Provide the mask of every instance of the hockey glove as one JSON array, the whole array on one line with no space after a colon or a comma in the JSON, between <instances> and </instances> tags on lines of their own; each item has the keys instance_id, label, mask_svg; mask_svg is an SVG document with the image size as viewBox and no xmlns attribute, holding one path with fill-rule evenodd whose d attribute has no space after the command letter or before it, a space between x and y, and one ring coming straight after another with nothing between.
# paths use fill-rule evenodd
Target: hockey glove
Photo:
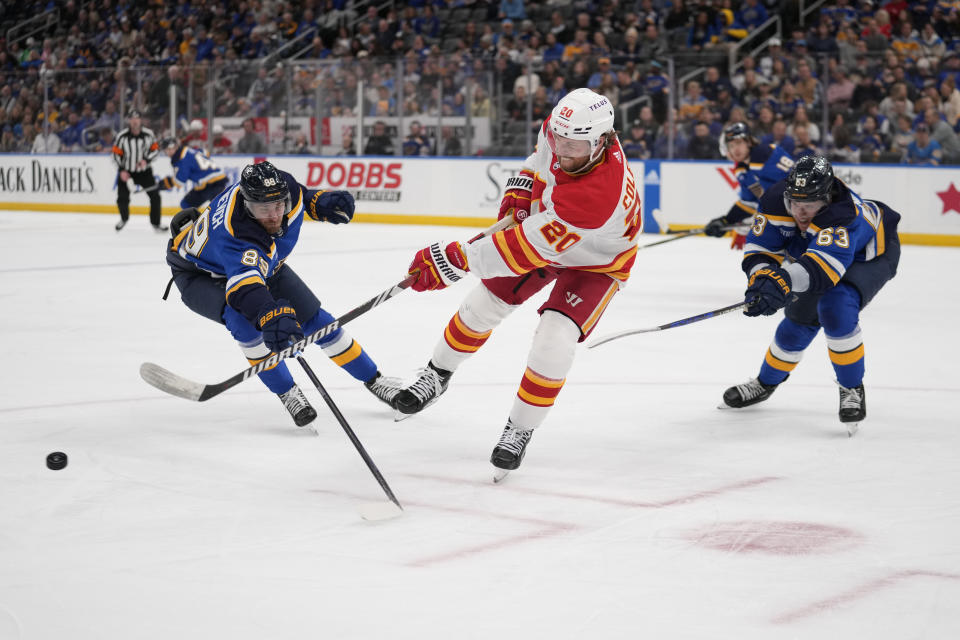
<instances>
[{"instance_id":1,"label":"hockey glove","mask_svg":"<svg viewBox=\"0 0 960 640\"><path fill-rule=\"evenodd\" d=\"M530 215L533 180L533 173L528 170L522 170L519 175L512 177L507 181L505 194L502 199L498 216L498 221L510 214L518 224Z\"/></svg>"},{"instance_id":2,"label":"hockey glove","mask_svg":"<svg viewBox=\"0 0 960 640\"><path fill-rule=\"evenodd\" d=\"M719 217L715 218L708 222L704 229L704 233L708 236L715 237L721 237L725 235L729 229L728 228L730 224L724 215Z\"/></svg>"},{"instance_id":3,"label":"hockey glove","mask_svg":"<svg viewBox=\"0 0 960 640\"><path fill-rule=\"evenodd\" d=\"M307 210L308 215L314 220L330 222L334 224L349 223L354 215L355 205L353 195L346 191L315 191L310 199Z\"/></svg>"},{"instance_id":4,"label":"hockey glove","mask_svg":"<svg viewBox=\"0 0 960 640\"><path fill-rule=\"evenodd\" d=\"M458 242L449 243L444 250L439 243L435 243L417 253L408 270L408 274L420 276L411 286L416 291L440 290L463 278L468 270L467 262L461 246Z\"/></svg>"},{"instance_id":5,"label":"hockey glove","mask_svg":"<svg viewBox=\"0 0 960 640\"><path fill-rule=\"evenodd\" d=\"M731 250L743 250L747 237L747 235L734 231L733 237L731 243Z\"/></svg>"},{"instance_id":6,"label":"hockey glove","mask_svg":"<svg viewBox=\"0 0 960 640\"><path fill-rule=\"evenodd\" d=\"M179 235L182 230L195 222L200 217L200 213L195 207L190 207L179 212L173 217L169 225L170 231L174 238Z\"/></svg>"},{"instance_id":7,"label":"hockey glove","mask_svg":"<svg viewBox=\"0 0 960 640\"><path fill-rule=\"evenodd\" d=\"M274 304L265 304L260 310L257 321L257 327L262 333L264 344L273 352L279 352L291 344L301 340L304 336L301 326L297 320L295 310L286 299L277 299Z\"/></svg>"},{"instance_id":8,"label":"hockey glove","mask_svg":"<svg viewBox=\"0 0 960 640\"><path fill-rule=\"evenodd\" d=\"M771 266L760 268L750 276L745 294L744 302L751 303L744 310L744 315L752 317L763 315L772 315L787 304L789 295L791 291L791 279L788 273Z\"/></svg>"}]
</instances>

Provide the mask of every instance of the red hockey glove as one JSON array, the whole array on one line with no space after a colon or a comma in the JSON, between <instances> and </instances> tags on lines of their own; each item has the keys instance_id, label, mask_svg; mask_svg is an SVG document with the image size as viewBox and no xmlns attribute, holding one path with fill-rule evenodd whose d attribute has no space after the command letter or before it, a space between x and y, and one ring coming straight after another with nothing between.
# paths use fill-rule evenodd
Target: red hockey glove
<instances>
[{"instance_id":1,"label":"red hockey glove","mask_svg":"<svg viewBox=\"0 0 960 640\"><path fill-rule=\"evenodd\" d=\"M435 243L419 251L411 263L407 273L414 275L420 274L418 278L411 286L415 291L440 290L463 278L468 270L467 261L459 242L452 242L443 249L439 243Z\"/></svg>"},{"instance_id":2,"label":"red hockey glove","mask_svg":"<svg viewBox=\"0 0 960 640\"><path fill-rule=\"evenodd\" d=\"M502 199L498 216L498 221L508 215L512 215L516 223L520 223L530 214L533 183L533 173L528 170L522 170L519 175L512 177L507 181L505 194Z\"/></svg>"},{"instance_id":3,"label":"red hockey glove","mask_svg":"<svg viewBox=\"0 0 960 640\"><path fill-rule=\"evenodd\" d=\"M731 243L731 250L743 250L747 236L747 235L739 233L734 230L733 237Z\"/></svg>"}]
</instances>

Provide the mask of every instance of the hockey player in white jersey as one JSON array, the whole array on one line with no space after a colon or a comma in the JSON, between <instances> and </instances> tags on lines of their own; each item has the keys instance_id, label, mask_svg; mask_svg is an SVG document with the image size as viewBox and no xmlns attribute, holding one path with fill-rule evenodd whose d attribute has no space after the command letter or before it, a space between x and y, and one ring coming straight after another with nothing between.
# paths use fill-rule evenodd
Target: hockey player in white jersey
<instances>
[{"instance_id":1,"label":"hockey player in white jersey","mask_svg":"<svg viewBox=\"0 0 960 640\"><path fill-rule=\"evenodd\" d=\"M519 467L534 430L541 425L560 392L574 359L576 347L591 333L615 294L625 284L635 259L642 218L638 189L613 127L614 113L609 99L582 87L565 95L542 125L534 153L525 160L522 174L512 180L501 207L501 216L512 215L516 225L472 242L436 243L418 252L408 271L420 277L412 287L418 291L442 289L470 273L481 279L451 318L426 367L420 370L415 382L395 396L397 411L407 414L419 412L444 393L455 370L484 344L502 320L541 289L554 283L549 299L539 308L540 318L519 388L505 428L490 458L499 476Z\"/></svg>"}]
</instances>

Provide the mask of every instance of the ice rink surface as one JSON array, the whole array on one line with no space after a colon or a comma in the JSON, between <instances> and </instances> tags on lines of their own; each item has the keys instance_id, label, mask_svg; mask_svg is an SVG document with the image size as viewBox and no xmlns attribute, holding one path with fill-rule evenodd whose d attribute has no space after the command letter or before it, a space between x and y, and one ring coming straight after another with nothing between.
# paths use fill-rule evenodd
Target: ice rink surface
<instances>
[{"instance_id":1,"label":"ice rink surface","mask_svg":"<svg viewBox=\"0 0 960 640\"><path fill-rule=\"evenodd\" d=\"M140 362L152 361L197 381L217 383L247 366L226 330L189 312L176 297L159 299L170 275L161 258L167 237L155 234L141 215L117 235L112 216L1 212L0 333L5 339L0 421L0 640L23 639L473 639L800 638L943 639L960 637L960 376L958 341L960 248L904 246L899 274L861 315L867 355L867 419L851 439L837 419L838 394L821 333L791 377L768 402L742 411L716 409L724 388L755 376L780 317L749 319L737 313L580 352L554 410L531 442L522 468L494 486L488 461L518 387L537 316L531 302L505 321L482 350L457 371L447 395L421 415L395 424L389 411L314 346L305 354L406 509L401 518L372 524L359 518L357 504L383 498L383 493L299 366L290 369L318 410L317 435L297 431L278 399L253 379L203 404L164 395L139 379ZM737 253L726 242L699 236L639 252L629 286L615 298L594 335L661 324L739 301L744 287ZM308 224L289 263L337 316L401 280L414 251L434 241L469 238L470 228ZM440 293L405 292L347 326L388 375L410 376L425 362L473 279ZM66 451L71 461L63 471L47 470L44 458L52 451Z\"/></svg>"}]
</instances>

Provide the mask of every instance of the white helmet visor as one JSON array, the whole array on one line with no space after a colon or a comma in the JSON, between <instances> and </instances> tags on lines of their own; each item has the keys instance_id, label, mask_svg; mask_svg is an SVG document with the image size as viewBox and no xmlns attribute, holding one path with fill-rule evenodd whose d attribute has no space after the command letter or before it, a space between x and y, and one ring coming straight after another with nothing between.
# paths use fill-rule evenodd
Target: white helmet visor
<instances>
[{"instance_id":1,"label":"white helmet visor","mask_svg":"<svg viewBox=\"0 0 960 640\"><path fill-rule=\"evenodd\" d=\"M568 138L557 134L549 129L546 137L551 150L556 155L560 157L570 157L575 158L591 156L591 145L588 140Z\"/></svg>"}]
</instances>

